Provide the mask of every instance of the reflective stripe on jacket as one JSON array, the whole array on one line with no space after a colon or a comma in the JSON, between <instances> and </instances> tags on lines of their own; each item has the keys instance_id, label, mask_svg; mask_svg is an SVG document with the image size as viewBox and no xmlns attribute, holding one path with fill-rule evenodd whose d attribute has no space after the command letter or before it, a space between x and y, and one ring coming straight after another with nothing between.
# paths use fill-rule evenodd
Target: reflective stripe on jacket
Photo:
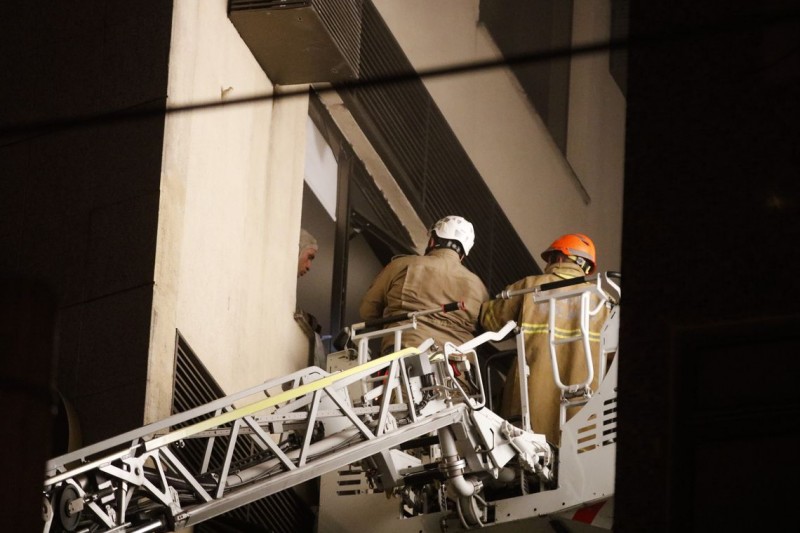
<instances>
[{"instance_id":1,"label":"reflective stripe on jacket","mask_svg":"<svg viewBox=\"0 0 800 533\"><path fill-rule=\"evenodd\" d=\"M532 429L536 432L545 434L551 443L559 444L559 420L560 392L555 382L551 360L548 335L548 302L533 303L533 292L506 299L495 299L484 303L481 308L480 321L482 328L491 331L497 331L510 320L515 320L524 334L526 358L530 371L527 386ZM556 352L561 382L567 385L584 382L589 375L581 341L557 345ZM577 336L580 332L580 298L558 301L556 306L555 337L561 340ZM510 291L529 288L552 282L583 276L583 272L577 265L570 263L559 263L548 266L542 275L526 277L505 288ZM499 413L507 418L520 414L520 390L517 372L517 364L513 364L507 377ZM589 334L594 372L594 377L590 387L595 392L598 382L598 374L600 330L607 317L607 309L603 308L599 313L590 319ZM589 303L591 308L598 306L599 300L594 295Z\"/></svg>"}]
</instances>

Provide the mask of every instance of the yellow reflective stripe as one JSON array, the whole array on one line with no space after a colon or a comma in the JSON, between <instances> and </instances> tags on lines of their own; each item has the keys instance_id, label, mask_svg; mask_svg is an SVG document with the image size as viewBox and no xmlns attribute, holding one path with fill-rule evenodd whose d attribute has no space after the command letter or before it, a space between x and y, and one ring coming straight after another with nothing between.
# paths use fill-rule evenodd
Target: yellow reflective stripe
<instances>
[{"instance_id":1,"label":"yellow reflective stripe","mask_svg":"<svg viewBox=\"0 0 800 533\"><path fill-rule=\"evenodd\" d=\"M535 334L548 333L548 324L523 323L522 322L521 329L524 333Z\"/></svg>"},{"instance_id":2,"label":"yellow reflective stripe","mask_svg":"<svg viewBox=\"0 0 800 533\"><path fill-rule=\"evenodd\" d=\"M548 323L527 323L523 322L520 329L526 334L534 335L539 334L548 334ZM554 333L555 338L560 339L572 338L577 336L581 333L579 328L568 329L556 327ZM589 340L595 342L599 342L600 338L600 333L597 331L593 331L589 330Z\"/></svg>"},{"instance_id":3,"label":"yellow reflective stripe","mask_svg":"<svg viewBox=\"0 0 800 533\"><path fill-rule=\"evenodd\" d=\"M492 305L487 305L483 320L484 326L487 329L493 330L500 329L500 325L497 319Z\"/></svg>"},{"instance_id":4,"label":"yellow reflective stripe","mask_svg":"<svg viewBox=\"0 0 800 533\"><path fill-rule=\"evenodd\" d=\"M373 360L358 366L352 367L304 385L286 391L277 395L205 420L145 442L145 449L149 451L185 438L189 436L235 420L242 417L252 415L267 408L286 402L327 387L338 381L360 372L365 371L411 354L420 354L419 350L413 346Z\"/></svg>"}]
</instances>

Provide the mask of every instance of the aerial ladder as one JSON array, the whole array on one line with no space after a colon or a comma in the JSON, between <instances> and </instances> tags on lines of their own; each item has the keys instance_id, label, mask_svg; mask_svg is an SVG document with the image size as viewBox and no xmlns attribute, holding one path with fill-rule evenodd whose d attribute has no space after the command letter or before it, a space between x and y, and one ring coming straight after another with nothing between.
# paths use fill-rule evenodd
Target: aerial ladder
<instances>
[{"instance_id":1,"label":"aerial ladder","mask_svg":"<svg viewBox=\"0 0 800 533\"><path fill-rule=\"evenodd\" d=\"M478 349L516 336L516 363L524 376L527 371L522 333L512 320L497 332L486 332L461 345L435 346L433 339L374 359L369 356L369 340L393 333L397 349L404 329L415 328L417 318L429 313L453 311L458 304L357 324L345 329L347 347L328 356L328 369L312 366L50 460L46 463L43 491L43 532L119 532L134 533L178 531L321 476L319 532L353 531L368 519L372 530L444 532L513 525L526 520L546 518L551 531L574 531L566 526L580 509L610 503L613 496L616 420L617 355L606 368L593 369L588 348L588 317L605 307L609 310L601 340L601 354L617 353L619 274L608 272L497 296L503 297L527 296L554 308L562 299L581 299L581 332L572 340L586 346L590 375L580 383L562 383L557 371L553 375L562 393L561 441L555 446L524 423L517 427L493 412ZM356 476L366 489L353 490L353 482L336 482L340 475ZM566 407L574 407L579 396L581 409L567 421ZM594 371L601 375L597 392L588 387ZM551 357L556 361L559 342L551 337ZM523 416L527 413L527 397L523 394ZM399 318L404 323L383 328ZM186 455L188 449L199 450L200 454Z\"/></svg>"}]
</instances>

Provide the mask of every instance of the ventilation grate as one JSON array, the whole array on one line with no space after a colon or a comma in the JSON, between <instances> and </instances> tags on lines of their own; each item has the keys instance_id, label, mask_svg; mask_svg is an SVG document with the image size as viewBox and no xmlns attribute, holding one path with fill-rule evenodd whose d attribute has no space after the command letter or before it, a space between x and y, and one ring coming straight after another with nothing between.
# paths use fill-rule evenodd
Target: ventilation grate
<instances>
[{"instance_id":1,"label":"ventilation grate","mask_svg":"<svg viewBox=\"0 0 800 533\"><path fill-rule=\"evenodd\" d=\"M577 439L578 453L584 453L616 443L617 419L617 397L605 400L603 412L600 416L594 415L589 419L589 423L579 429L577 433Z\"/></svg>"},{"instance_id":2,"label":"ventilation grate","mask_svg":"<svg viewBox=\"0 0 800 533\"><path fill-rule=\"evenodd\" d=\"M195 526L195 533L224 533L239 532L290 533L313 531L315 519L311 510L292 489L287 489L241 507ZM178 331L176 338L176 350L172 414L180 413L222 397L226 395ZM182 462L199 470L205 451L200 440L186 439L184 447L173 450ZM250 435L240 435L234 450L234 463L252 455L258 449ZM209 465L210 472L217 469L223 464L228 438L216 438Z\"/></svg>"},{"instance_id":3,"label":"ventilation grate","mask_svg":"<svg viewBox=\"0 0 800 533\"><path fill-rule=\"evenodd\" d=\"M228 16L257 61L273 83L280 85L353 80L358 77L358 62L360 45L362 0L229 0Z\"/></svg>"},{"instance_id":4,"label":"ventilation grate","mask_svg":"<svg viewBox=\"0 0 800 533\"><path fill-rule=\"evenodd\" d=\"M443 215L454 214L463 216L474 224L476 232L476 246L464 263L483 279L492 294L497 293L509 283L528 275L539 274L541 270L517 234L420 80L416 78L408 81L367 85L340 91L341 97L366 135L390 170L426 225L430 225ZM372 3L367 1L363 7L360 66L360 78L380 80L411 72L413 68Z\"/></svg>"}]
</instances>

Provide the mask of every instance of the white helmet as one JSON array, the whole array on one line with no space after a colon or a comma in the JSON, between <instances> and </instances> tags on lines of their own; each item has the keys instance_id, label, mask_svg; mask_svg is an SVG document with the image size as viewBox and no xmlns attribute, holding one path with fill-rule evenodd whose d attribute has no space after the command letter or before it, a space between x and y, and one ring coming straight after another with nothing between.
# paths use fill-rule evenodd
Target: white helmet
<instances>
[{"instance_id":1,"label":"white helmet","mask_svg":"<svg viewBox=\"0 0 800 533\"><path fill-rule=\"evenodd\" d=\"M464 255L468 255L474 243L475 238L473 226L469 221L459 216L446 216L435 223L430 230L429 234L435 233L439 238L454 240L460 243L464 251Z\"/></svg>"}]
</instances>

